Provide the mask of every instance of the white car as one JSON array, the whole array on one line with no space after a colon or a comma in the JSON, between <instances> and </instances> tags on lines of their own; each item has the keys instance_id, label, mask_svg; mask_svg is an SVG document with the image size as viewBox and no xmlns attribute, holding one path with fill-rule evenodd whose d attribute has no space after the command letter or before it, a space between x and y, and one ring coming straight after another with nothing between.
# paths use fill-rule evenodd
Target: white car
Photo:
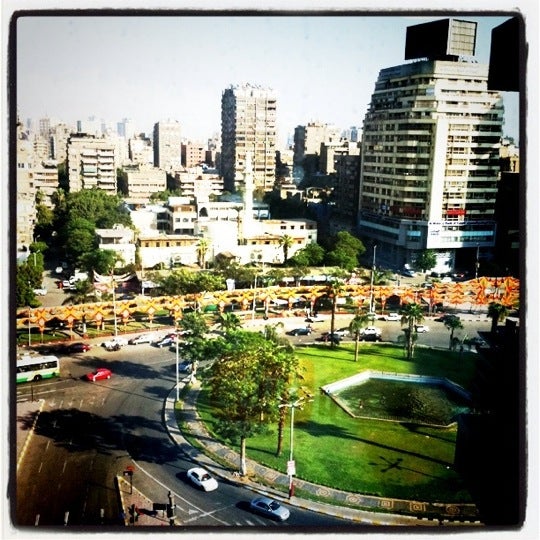
<instances>
[{"instance_id":1,"label":"white car","mask_svg":"<svg viewBox=\"0 0 540 540\"><path fill-rule=\"evenodd\" d=\"M144 333L130 339L128 343L132 345L140 344L145 343L152 343L156 338L155 334L149 333Z\"/></svg>"},{"instance_id":2,"label":"white car","mask_svg":"<svg viewBox=\"0 0 540 540\"><path fill-rule=\"evenodd\" d=\"M200 467L195 467L187 471L187 477L193 484L207 492L215 490L218 488L218 482L204 469Z\"/></svg>"},{"instance_id":3,"label":"white car","mask_svg":"<svg viewBox=\"0 0 540 540\"><path fill-rule=\"evenodd\" d=\"M422 333L429 332L429 327L425 325L418 325L415 327L417 333Z\"/></svg>"},{"instance_id":4,"label":"white car","mask_svg":"<svg viewBox=\"0 0 540 540\"><path fill-rule=\"evenodd\" d=\"M396 312L392 312L382 316L380 319L386 321L399 321L401 320L401 316L397 313Z\"/></svg>"},{"instance_id":5,"label":"white car","mask_svg":"<svg viewBox=\"0 0 540 540\"><path fill-rule=\"evenodd\" d=\"M47 293L47 289L42 287L43 288L40 288L34 289L34 294L35 294L39 296L45 296Z\"/></svg>"},{"instance_id":6,"label":"white car","mask_svg":"<svg viewBox=\"0 0 540 540\"><path fill-rule=\"evenodd\" d=\"M381 334L381 330L379 328L372 326L366 326L361 332L361 334L366 335L379 335Z\"/></svg>"},{"instance_id":7,"label":"white car","mask_svg":"<svg viewBox=\"0 0 540 540\"><path fill-rule=\"evenodd\" d=\"M108 350L116 350L125 346L128 344L127 340L121 337L117 336L112 338L108 341L101 343L103 344L100 344Z\"/></svg>"}]
</instances>

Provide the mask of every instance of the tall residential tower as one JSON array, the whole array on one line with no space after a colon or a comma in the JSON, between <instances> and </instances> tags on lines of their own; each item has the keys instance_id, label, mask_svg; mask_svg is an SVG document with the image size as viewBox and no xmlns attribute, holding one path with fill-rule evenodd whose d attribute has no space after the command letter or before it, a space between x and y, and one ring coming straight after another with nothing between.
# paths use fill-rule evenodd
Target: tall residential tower
<instances>
[{"instance_id":1,"label":"tall residential tower","mask_svg":"<svg viewBox=\"0 0 540 540\"><path fill-rule=\"evenodd\" d=\"M460 20L447 19L407 28L406 58L414 62L381 70L363 126L362 159L360 179L358 228L361 236L378 246L377 255L385 264L398 267L411 263L422 250L431 249L437 253L437 271L451 271L458 263L455 255L467 253L469 260L479 248L494 247L496 228L494 213L500 172L499 149L502 134L503 110L502 99L498 92L488 90L488 66L473 62L477 23Z\"/></svg>"},{"instance_id":2,"label":"tall residential tower","mask_svg":"<svg viewBox=\"0 0 540 540\"><path fill-rule=\"evenodd\" d=\"M224 179L224 186L226 190L233 192L243 184L247 152L251 153L255 187L268 191L272 189L275 179L276 153L276 98L272 89L247 84L240 86L231 86L223 91L221 112L222 118L222 139L221 174Z\"/></svg>"}]
</instances>

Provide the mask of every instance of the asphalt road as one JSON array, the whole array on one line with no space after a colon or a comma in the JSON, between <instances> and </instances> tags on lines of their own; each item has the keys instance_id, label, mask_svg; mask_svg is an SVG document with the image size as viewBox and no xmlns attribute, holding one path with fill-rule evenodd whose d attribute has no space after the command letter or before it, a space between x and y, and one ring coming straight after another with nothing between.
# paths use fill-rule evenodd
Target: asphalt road
<instances>
[{"instance_id":1,"label":"asphalt road","mask_svg":"<svg viewBox=\"0 0 540 540\"><path fill-rule=\"evenodd\" d=\"M179 521L189 527L287 527L295 526L336 527L350 524L336 518L291 507L291 516L286 523L280 524L247 511L248 501L255 496L251 491L223 482L217 491L210 493L199 492L186 480L185 471L193 465L182 456L168 435L162 421L164 400L176 382L174 352L149 345L128 346L119 352L107 352L99 346L73 357L63 357L62 379L23 384L17 386L17 401L44 399L44 404L28 447L18 470L15 521L18 526L74 526L95 527L120 525L120 511L113 479L131 464L141 474L147 474L163 487L163 502L167 502L168 490L174 495ZM100 366L110 367L114 375L110 380L91 383L81 380L84 374Z\"/></svg>"}]
</instances>

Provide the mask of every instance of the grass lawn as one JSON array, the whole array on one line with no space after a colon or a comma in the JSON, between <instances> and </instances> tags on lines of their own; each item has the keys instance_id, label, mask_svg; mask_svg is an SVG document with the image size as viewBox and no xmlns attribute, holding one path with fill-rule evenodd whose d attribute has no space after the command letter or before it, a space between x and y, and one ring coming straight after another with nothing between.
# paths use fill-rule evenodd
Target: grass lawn
<instances>
[{"instance_id":1,"label":"grass lawn","mask_svg":"<svg viewBox=\"0 0 540 540\"><path fill-rule=\"evenodd\" d=\"M437 350L417 348L414 360L410 362L405 359L402 348L381 344L362 344L358 362L354 362L353 345L344 345L333 349L324 345L297 349L305 379L301 383L310 388L314 396L314 400L295 412L294 437L294 455L297 477L320 484L353 492L389 497L436 502L471 502L471 498L459 476L453 469L457 427L435 428L392 422L352 418L320 391L320 387L367 369L398 373L411 373L446 377L468 389L474 371L476 354ZM247 454L249 458L284 472L289 458L290 423L287 419L282 456L276 457L277 426L273 426L267 433L247 440ZM203 389L199 399L199 411L209 430L215 435L212 428L214 422L207 392Z\"/></svg>"}]
</instances>

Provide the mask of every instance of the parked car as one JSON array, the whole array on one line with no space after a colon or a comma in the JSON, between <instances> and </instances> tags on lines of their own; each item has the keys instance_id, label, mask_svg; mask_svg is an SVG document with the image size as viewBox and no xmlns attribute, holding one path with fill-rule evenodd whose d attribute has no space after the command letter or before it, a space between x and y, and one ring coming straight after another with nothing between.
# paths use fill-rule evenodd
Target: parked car
<instances>
[{"instance_id":1,"label":"parked car","mask_svg":"<svg viewBox=\"0 0 540 540\"><path fill-rule=\"evenodd\" d=\"M183 373L190 373L192 370L192 362L187 360L185 360L180 363L179 364L179 371Z\"/></svg>"},{"instance_id":2,"label":"parked car","mask_svg":"<svg viewBox=\"0 0 540 540\"><path fill-rule=\"evenodd\" d=\"M34 294L40 296L45 296L47 293L47 289L43 287L39 288L37 288L33 290Z\"/></svg>"},{"instance_id":3,"label":"parked car","mask_svg":"<svg viewBox=\"0 0 540 540\"><path fill-rule=\"evenodd\" d=\"M290 516L290 512L287 508L283 506L277 501L267 497L258 497L250 501L250 509L255 512L267 517L281 521L285 521Z\"/></svg>"},{"instance_id":4,"label":"parked car","mask_svg":"<svg viewBox=\"0 0 540 540\"><path fill-rule=\"evenodd\" d=\"M390 312L390 313L383 315L379 317L379 320L390 321L399 321L401 320L401 316L396 312Z\"/></svg>"},{"instance_id":5,"label":"parked car","mask_svg":"<svg viewBox=\"0 0 540 540\"><path fill-rule=\"evenodd\" d=\"M170 346L176 343L177 336L173 333L171 333L154 342L153 344L159 348L166 347Z\"/></svg>"},{"instance_id":6,"label":"parked car","mask_svg":"<svg viewBox=\"0 0 540 540\"><path fill-rule=\"evenodd\" d=\"M325 317L320 316L322 315L316 314L318 315L314 315L308 316L305 320L305 322L312 323L322 322L326 320Z\"/></svg>"},{"instance_id":7,"label":"parked car","mask_svg":"<svg viewBox=\"0 0 540 540\"><path fill-rule=\"evenodd\" d=\"M196 486L202 489L206 492L213 491L218 488L218 484L217 480L210 475L208 471L203 468L199 467L195 467L187 470L187 478Z\"/></svg>"},{"instance_id":8,"label":"parked car","mask_svg":"<svg viewBox=\"0 0 540 540\"><path fill-rule=\"evenodd\" d=\"M406 277L415 277L416 275L416 274L413 270L407 269L403 269L400 274Z\"/></svg>"},{"instance_id":9,"label":"parked car","mask_svg":"<svg viewBox=\"0 0 540 540\"><path fill-rule=\"evenodd\" d=\"M112 373L109 369L105 368L97 368L94 372L86 374L86 376L85 376L88 381L93 382L100 380L107 380L111 378L112 374Z\"/></svg>"},{"instance_id":10,"label":"parked car","mask_svg":"<svg viewBox=\"0 0 540 540\"><path fill-rule=\"evenodd\" d=\"M368 335L380 335L382 331L378 328L374 326L367 326L361 330L361 335L365 336Z\"/></svg>"},{"instance_id":11,"label":"parked car","mask_svg":"<svg viewBox=\"0 0 540 540\"><path fill-rule=\"evenodd\" d=\"M305 328L298 328L288 331L287 334L293 336L309 335L312 333L312 329L308 327L303 327Z\"/></svg>"},{"instance_id":12,"label":"parked car","mask_svg":"<svg viewBox=\"0 0 540 540\"><path fill-rule=\"evenodd\" d=\"M132 345L133 345L145 343L151 343L155 340L155 335L150 333L147 333L143 334L139 334L139 335L132 338L127 342Z\"/></svg>"},{"instance_id":13,"label":"parked car","mask_svg":"<svg viewBox=\"0 0 540 540\"><path fill-rule=\"evenodd\" d=\"M361 342L362 341L367 342L377 342L381 341L381 334L365 334L360 337Z\"/></svg>"},{"instance_id":14,"label":"parked car","mask_svg":"<svg viewBox=\"0 0 540 540\"><path fill-rule=\"evenodd\" d=\"M121 337L117 336L116 336L101 344L105 349L109 351L118 350L123 347L127 345L127 340Z\"/></svg>"},{"instance_id":15,"label":"parked car","mask_svg":"<svg viewBox=\"0 0 540 540\"><path fill-rule=\"evenodd\" d=\"M350 333L349 329L347 326L346 328L342 328L337 330L335 330L335 334L343 338L348 336Z\"/></svg>"},{"instance_id":16,"label":"parked car","mask_svg":"<svg viewBox=\"0 0 540 540\"><path fill-rule=\"evenodd\" d=\"M415 328L417 333L424 333L429 332L429 327L425 325L416 325L416 327Z\"/></svg>"},{"instance_id":17,"label":"parked car","mask_svg":"<svg viewBox=\"0 0 540 540\"><path fill-rule=\"evenodd\" d=\"M317 341L327 342L331 342L335 344L340 344L342 339L339 335L335 334L331 334L327 332L322 335L318 338L317 337Z\"/></svg>"},{"instance_id":18,"label":"parked car","mask_svg":"<svg viewBox=\"0 0 540 540\"><path fill-rule=\"evenodd\" d=\"M91 346L92 345L85 343L81 342L78 342L67 345L65 348L65 352L69 354L84 352L90 350Z\"/></svg>"},{"instance_id":19,"label":"parked car","mask_svg":"<svg viewBox=\"0 0 540 540\"><path fill-rule=\"evenodd\" d=\"M482 338L478 336L476 336L474 337L469 339L469 343L477 347L485 347L487 346L487 342Z\"/></svg>"}]
</instances>

